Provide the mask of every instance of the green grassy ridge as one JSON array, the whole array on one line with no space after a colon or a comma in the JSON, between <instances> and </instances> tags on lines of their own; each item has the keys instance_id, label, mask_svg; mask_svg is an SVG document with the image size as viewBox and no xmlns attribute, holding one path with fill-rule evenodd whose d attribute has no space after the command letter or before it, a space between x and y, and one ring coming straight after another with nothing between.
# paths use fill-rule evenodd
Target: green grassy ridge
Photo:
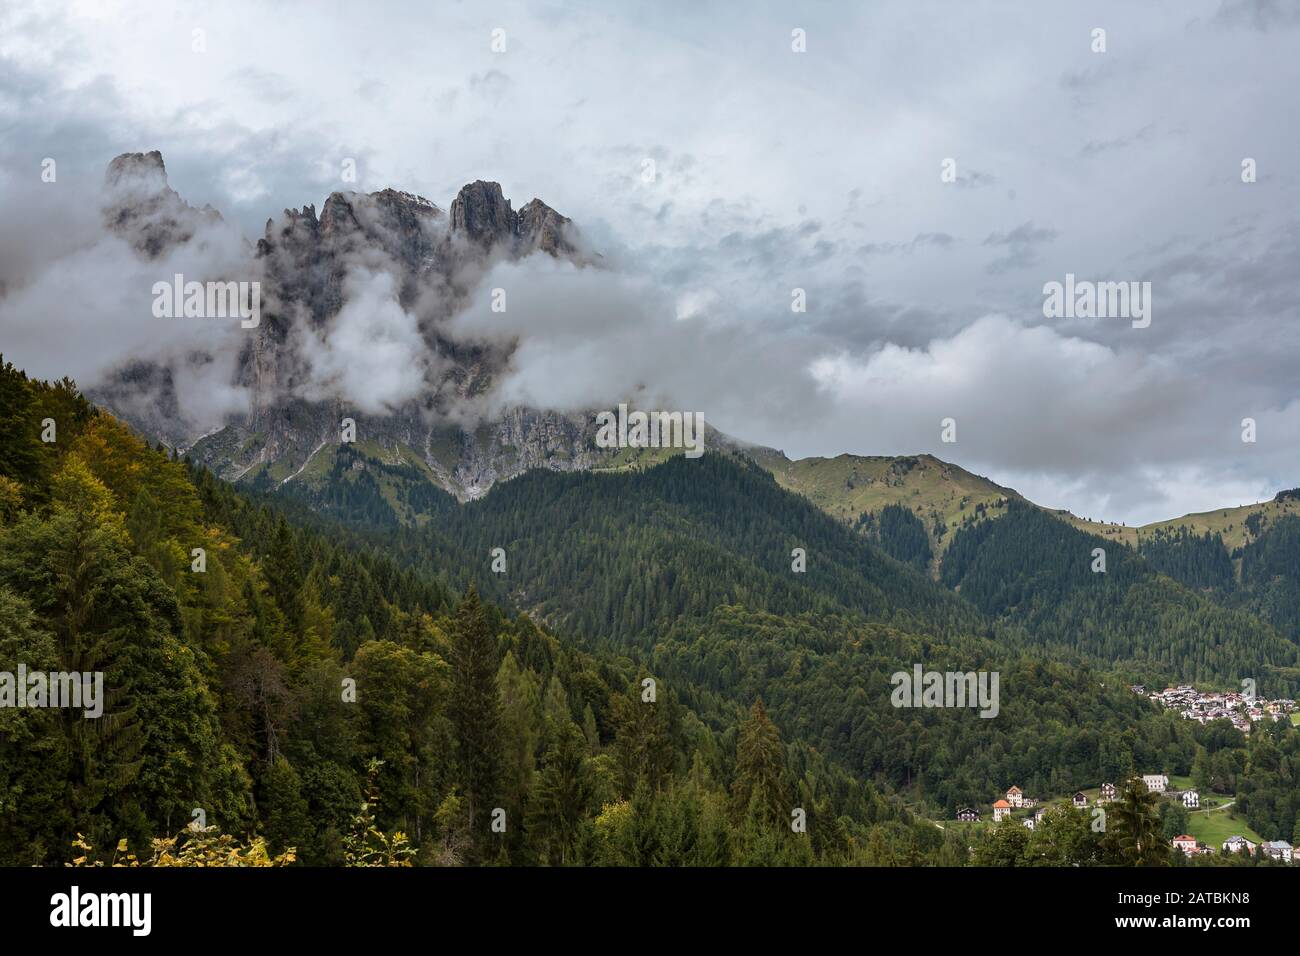
<instances>
[{"instance_id":1,"label":"green grassy ridge","mask_svg":"<svg viewBox=\"0 0 1300 956\"><path fill-rule=\"evenodd\" d=\"M895 504L910 509L928 525L936 555L944 552L961 526L990 517L999 517L1006 513L995 506L1001 501L1030 501L1015 490L926 453L910 456L864 456L844 454L832 458L812 457L794 460L768 448L744 451L777 478L781 486L806 497L835 518L851 523L864 513L878 513L885 505ZM1231 552L1257 539L1246 526L1252 515L1259 515L1265 529L1286 515L1300 516L1300 497L1246 504L1201 512L1135 526L1080 517L1066 510L1034 505L1085 532L1132 547L1162 531L1188 530L1194 534L1219 534ZM933 532L936 520L946 528L941 532ZM986 513L975 514L982 504Z\"/></svg>"},{"instance_id":2,"label":"green grassy ridge","mask_svg":"<svg viewBox=\"0 0 1300 956\"><path fill-rule=\"evenodd\" d=\"M941 553L962 524L984 518L981 510L994 510L1002 500L1021 497L1014 491L930 455L902 456L858 456L845 454L832 458L808 458L792 460L778 453L746 451L761 466L772 473L781 486L803 496L836 519L853 524L862 514L876 513L889 504L901 505L916 514L927 527L935 553Z\"/></svg>"}]
</instances>

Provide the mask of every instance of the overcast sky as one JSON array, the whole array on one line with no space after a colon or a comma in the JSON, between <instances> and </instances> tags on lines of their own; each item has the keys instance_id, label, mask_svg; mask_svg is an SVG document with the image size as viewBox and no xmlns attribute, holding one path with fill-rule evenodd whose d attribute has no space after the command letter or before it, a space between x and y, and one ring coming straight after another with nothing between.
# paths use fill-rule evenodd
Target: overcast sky
<instances>
[{"instance_id":1,"label":"overcast sky","mask_svg":"<svg viewBox=\"0 0 1300 956\"><path fill-rule=\"evenodd\" d=\"M595 277L544 260L508 267L492 284L516 283L511 319L528 330L506 397L551 405L611 400L633 382L731 434L802 455L933 453L1019 490L1038 502L1098 519L1141 522L1265 498L1300 483L1300 107L1300 3L1284 0L787 3L285 3L5 2L0 21L0 263L11 296L43 258L64 254L82 218L54 197L102 180L105 163L121 151L162 150L172 186L192 204L210 203L252 238L285 207L321 202L333 189L400 187L446 207L464 182L496 179L517 208L535 195L574 220L611 268ZM0 351L35 374L91 380L121 355L92 335L54 334L57 318L6 310L0 301ZM1152 282L1152 321L1044 318L1043 285L1069 273L1088 280ZM477 301L456 323L466 334L494 332L487 304ZM58 185L39 182L42 158L58 160ZM956 443L941 442L941 419L956 419ZM1257 420L1257 442L1240 441L1244 417ZM791 312L793 288L806 289L807 312ZM344 160L357 162L358 183L340 182ZM1243 159L1256 161L1257 182L1242 182ZM806 53L792 50L792 30L806 31ZM943 182L944 160L955 160L956 182ZM1095 28L1105 29L1105 52L1093 52Z\"/></svg>"}]
</instances>

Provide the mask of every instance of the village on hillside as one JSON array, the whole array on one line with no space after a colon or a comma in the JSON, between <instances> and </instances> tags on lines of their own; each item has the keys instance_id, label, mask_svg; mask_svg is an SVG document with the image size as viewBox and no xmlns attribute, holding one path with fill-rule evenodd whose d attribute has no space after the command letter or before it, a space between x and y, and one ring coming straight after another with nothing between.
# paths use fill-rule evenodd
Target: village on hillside
<instances>
[{"instance_id":1,"label":"village on hillside","mask_svg":"<svg viewBox=\"0 0 1300 956\"><path fill-rule=\"evenodd\" d=\"M1169 841L1172 847L1189 857L1225 852L1261 853L1281 862L1292 863L1294 847L1284 840L1257 842L1237 833L1224 840L1218 850L1188 834L1180 834ZM1041 823L1053 805L1025 794L1019 786L1012 785L1001 798L992 803L992 820L996 823L1008 819L1018 819L1028 830L1035 830ZM1171 788L1168 774L1142 774L1141 779L1148 791L1179 802L1189 810L1201 810L1200 792L1195 789ZM1114 783L1102 783L1091 802L1091 806L1098 807L1115 802L1119 795ZM958 822L981 823L980 810L965 806L956 813ZM1076 809L1087 809L1090 804L1088 794L1079 790L1067 802ZM1065 801L1058 801L1056 805L1065 805Z\"/></svg>"},{"instance_id":2,"label":"village on hillside","mask_svg":"<svg viewBox=\"0 0 1300 956\"><path fill-rule=\"evenodd\" d=\"M1278 721L1295 711L1295 700L1283 698L1270 700L1251 695L1237 693L1209 692L1204 693L1189 685L1182 685L1148 693L1145 686L1140 684L1129 687L1136 694L1147 697L1167 709L1176 710L1182 717L1204 723L1219 719L1228 719L1242 734L1249 734L1254 723L1266 720Z\"/></svg>"}]
</instances>

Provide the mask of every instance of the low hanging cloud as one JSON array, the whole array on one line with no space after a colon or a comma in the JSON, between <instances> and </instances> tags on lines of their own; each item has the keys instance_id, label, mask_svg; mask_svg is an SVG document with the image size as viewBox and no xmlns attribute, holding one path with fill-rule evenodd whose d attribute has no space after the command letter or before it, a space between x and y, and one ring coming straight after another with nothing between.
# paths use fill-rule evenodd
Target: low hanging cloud
<instances>
[{"instance_id":1,"label":"low hanging cloud","mask_svg":"<svg viewBox=\"0 0 1300 956\"><path fill-rule=\"evenodd\" d=\"M418 319L400 305L396 279L390 272L362 270L349 273L344 284L344 305L323 331L316 331L304 322L297 323L299 355L306 361L310 378L299 388L300 397L315 401L342 397L365 414L386 414L424 395L439 359L429 349L419 331Z\"/></svg>"},{"instance_id":2,"label":"low hanging cloud","mask_svg":"<svg viewBox=\"0 0 1300 956\"><path fill-rule=\"evenodd\" d=\"M989 314L956 333L913 349L889 345L864 358L838 353L819 357L808 367L824 392L830 414L815 425L813 441L831 442L855 429L877 453L929 452L977 471L981 469L1043 503L1098 516L1150 520L1173 515L1171 509L1202 510L1267 498L1286 480L1300 436L1300 401L1275 405L1267 388L1233 390L1230 402L1223 391L1188 375L1180 363L1166 356L1099 344L1043 326L1024 326L1005 316ZM1260 438L1254 443L1242 442L1242 419L1254 418ZM946 418L955 421L956 442L943 442L940 425Z\"/></svg>"},{"instance_id":3,"label":"low hanging cloud","mask_svg":"<svg viewBox=\"0 0 1300 956\"><path fill-rule=\"evenodd\" d=\"M816 411L815 382L794 358L813 355L817 342L787 325L766 329L745 321L734 300L693 289L678 294L649 274L579 266L544 256L533 256L520 261L499 263L485 275L473 299L445 328L455 339L509 350L509 363L483 401L490 414L518 404L571 412L610 407L623 399L649 407L703 412L708 422L740 438L750 438L757 425L790 425ZM493 311L494 290L504 292L504 310Z\"/></svg>"},{"instance_id":4,"label":"low hanging cloud","mask_svg":"<svg viewBox=\"0 0 1300 956\"><path fill-rule=\"evenodd\" d=\"M179 414L194 428L210 427L247 407L248 395L234 384L234 359L248 335L237 318L160 317L154 314L154 284L182 275L185 281L255 281L257 270L246 242L231 225L219 220L198 222L193 237L152 259L142 255L125 237L106 230L102 213L106 193L86 187L51 190L35 201L30 187L7 179L0 181L0 202L13 216L5 233L6 254L0 261L0 324L2 348L31 374L46 378L71 377L87 390L104 382L109 373L142 361L166 368L172 377Z\"/></svg>"},{"instance_id":5,"label":"low hanging cloud","mask_svg":"<svg viewBox=\"0 0 1300 956\"><path fill-rule=\"evenodd\" d=\"M684 346L680 336L664 336L664 318L671 304L665 293L646 280L537 256L517 262L500 262L485 275L468 307L450 321L446 329L454 339L512 350L508 367L499 378L490 400L499 407L520 404L575 412L605 403L618 396L636 394L648 401L662 400L673 392L671 352Z\"/></svg>"}]
</instances>

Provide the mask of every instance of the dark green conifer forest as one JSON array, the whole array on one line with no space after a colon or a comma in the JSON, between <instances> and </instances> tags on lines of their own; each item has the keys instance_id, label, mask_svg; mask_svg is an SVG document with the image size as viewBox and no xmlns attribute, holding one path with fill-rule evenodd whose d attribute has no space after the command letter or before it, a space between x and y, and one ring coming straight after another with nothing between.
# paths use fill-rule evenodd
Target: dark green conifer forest
<instances>
[{"instance_id":1,"label":"dark green conifer forest","mask_svg":"<svg viewBox=\"0 0 1300 956\"><path fill-rule=\"evenodd\" d=\"M1026 504L960 530L938 566L920 519L898 507L853 526L827 516L741 456L721 454L613 474L530 472L465 505L428 486L405 496L406 520L343 451L337 472L315 487L237 489L160 446L152 446L85 400L71 382L35 382L7 363L0 370L0 670L103 672L103 718L61 708L0 707L0 863L16 866L104 861L193 862L222 853L247 865L633 865L1172 865L1173 853L1148 837L1166 812L1129 792L1102 833L1085 813L1060 806L1043 826L953 824L958 807L991 804L1012 782L1045 799L1155 771L1188 777L1207 794L1232 795L1243 820L1264 839L1292 839L1300 822L1300 735L1286 720L1243 735L1224 720L1202 725L1157 708L1128 685L1192 680L1227 687L1248 675L1270 694L1295 693L1299 522L1278 522L1234 560L1217 539L1171 534L1130 550L1110 543L1104 576L1088 569L1097 540ZM971 710L894 707L890 676L918 662L935 671L998 671L1002 696L995 720Z\"/></svg>"}]
</instances>

